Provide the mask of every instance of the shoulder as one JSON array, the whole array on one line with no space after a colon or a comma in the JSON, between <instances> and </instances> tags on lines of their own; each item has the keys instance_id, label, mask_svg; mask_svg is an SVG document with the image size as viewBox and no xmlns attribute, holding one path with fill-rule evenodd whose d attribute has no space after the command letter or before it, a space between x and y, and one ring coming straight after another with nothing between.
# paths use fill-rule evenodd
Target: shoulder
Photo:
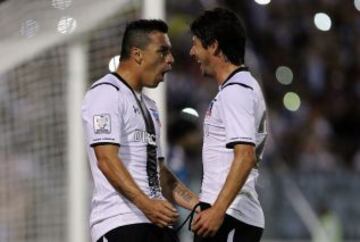
<instances>
[{"instance_id":1,"label":"shoulder","mask_svg":"<svg viewBox=\"0 0 360 242\"><path fill-rule=\"evenodd\" d=\"M87 91L85 95L85 97L83 103L91 106L96 105L94 106L99 106L112 103L114 104L118 102L119 98L119 94L122 92L122 88L118 85L112 80L111 75L106 75L93 83Z\"/></svg>"},{"instance_id":2,"label":"shoulder","mask_svg":"<svg viewBox=\"0 0 360 242\"><path fill-rule=\"evenodd\" d=\"M111 74L108 74L93 83L88 90L87 93L90 94L90 93L94 95L100 95L104 96L105 99L107 95L118 95L125 94L127 88L122 82L118 81L116 77Z\"/></svg>"},{"instance_id":3,"label":"shoulder","mask_svg":"<svg viewBox=\"0 0 360 242\"><path fill-rule=\"evenodd\" d=\"M256 87L255 86L257 82L254 77L250 74L251 73L247 71L245 72L240 72L235 75L225 83L223 84L222 89L228 89L235 86L240 88L241 89L246 89L254 91Z\"/></svg>"},{"instance_id":4,"label":"shoulder","mask_svg":"<svg viewBox=\"0 0 360 242\"><path fill-rule=\"evenodd\" d=\"M244 97L244 96L248 96L249 97L255 95L256 92L258 88L257 85L258 85L256 79L249 73L251 72L240 72L234 76L227 82L221 87L221 95L222 97L226 96L226 97L235 99L240 98L240 99Z\"/></svg>"}]
</instances>

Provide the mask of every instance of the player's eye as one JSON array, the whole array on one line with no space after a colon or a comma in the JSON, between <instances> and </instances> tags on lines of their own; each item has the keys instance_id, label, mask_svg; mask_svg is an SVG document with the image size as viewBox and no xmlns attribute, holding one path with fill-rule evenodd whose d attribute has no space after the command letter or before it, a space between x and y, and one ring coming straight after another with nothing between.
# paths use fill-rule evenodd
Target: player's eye
<instances>
[{"instance_id":1,"label":"player's eye","mask_svg":"<svg viewBox=\"0 0 360 242\"><path fill-rule=\"evenodd\" d=\"M160 53L161 58L165 58L166 56L170 54L170 49L168 48L163 48L159 50L158 51L159 55Z\"/></svg>"}]
</instances>

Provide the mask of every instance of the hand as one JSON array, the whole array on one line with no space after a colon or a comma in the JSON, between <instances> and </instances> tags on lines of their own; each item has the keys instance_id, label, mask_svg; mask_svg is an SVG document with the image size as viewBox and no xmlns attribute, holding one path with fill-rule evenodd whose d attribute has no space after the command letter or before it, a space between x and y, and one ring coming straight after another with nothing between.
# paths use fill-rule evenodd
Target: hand
<instances>
[{"instance_id":1,"label":"hand","mask_svg":"<svg viewBox=\"0 0 360 242\"><path fill-rule=\"evenodd\" d=\"M198 236L205 237L213 237L216 233L222 224L225 216L225 213L221 212L213 207L210 208L205 210L197 214L194 219L192 226L192 231L198 235Z\"/></svg>"},{"instance_id":2,"label":"hand","mask_svg":"<svg viewBox=\"0 0 360 242\"><path fill-rule=\"evenodd\" d=\"M153 223L161 228L163 228L173 224L176 222L179 216L176 209L167 201L155 199L149 199L149 201L145 207L145 208L141 210L143 211L146 217Z\"/></svg>"}]
</instances>

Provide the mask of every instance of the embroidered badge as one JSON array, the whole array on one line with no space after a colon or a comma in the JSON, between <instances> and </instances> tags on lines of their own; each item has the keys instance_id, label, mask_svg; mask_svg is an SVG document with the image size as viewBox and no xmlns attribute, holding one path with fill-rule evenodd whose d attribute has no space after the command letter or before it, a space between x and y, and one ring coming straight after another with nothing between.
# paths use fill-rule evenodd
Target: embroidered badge
<instances>
[{"instance_id":1,"label":"embroidered badge","mask_svg":"<svg viewBox=\"0 0 360 242\"><path fill-rule=\"evenodd\" d=\"M111 118L110 114L101 114L97 115L94 115L93 119L93 123L94 131L96 134L107 134L111 133Z\"/></svg>"},{"instance_id":2,"label":"embroidered badge","mask_svg":"<svg viewBox=\"0 0 360 242\"><path fill-rule=\"evenodd\" d=\"M218 99L213 99L209 105L207 111L206 112L206 116L211 116L212 110L214 104L217 100Z\"/></svg>"}]
</instances>

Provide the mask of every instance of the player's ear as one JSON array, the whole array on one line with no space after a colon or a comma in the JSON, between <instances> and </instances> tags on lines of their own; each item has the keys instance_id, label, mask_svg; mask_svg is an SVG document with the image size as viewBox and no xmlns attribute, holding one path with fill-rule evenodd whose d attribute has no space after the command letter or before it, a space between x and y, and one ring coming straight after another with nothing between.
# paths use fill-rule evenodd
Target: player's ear
<instances>
[{"instance_id":1,"label":"player's ear","mask_svg":"<svg viewBox=\"0 0 360 242\"><path fill-rule=\"evenodd\" d=\"M208 47L209 50L210 48L211 54L212 54L216 56L218 56L220 53L221 52L219 48L219 44L217 40L214 40Z\"/></svg>"},{"instance_id":2,"label":"player's ear","mask_svg":"<svg viewBox=\"0 0 360 242\"><path fill-rule=\"evenodd\" d=\"M130 51L132 57L135 61L137 64L141 64L143 59L143 55L142 50L136 47L132 47L131 49L131 53Z\"/></svg>"}]
</instances>

